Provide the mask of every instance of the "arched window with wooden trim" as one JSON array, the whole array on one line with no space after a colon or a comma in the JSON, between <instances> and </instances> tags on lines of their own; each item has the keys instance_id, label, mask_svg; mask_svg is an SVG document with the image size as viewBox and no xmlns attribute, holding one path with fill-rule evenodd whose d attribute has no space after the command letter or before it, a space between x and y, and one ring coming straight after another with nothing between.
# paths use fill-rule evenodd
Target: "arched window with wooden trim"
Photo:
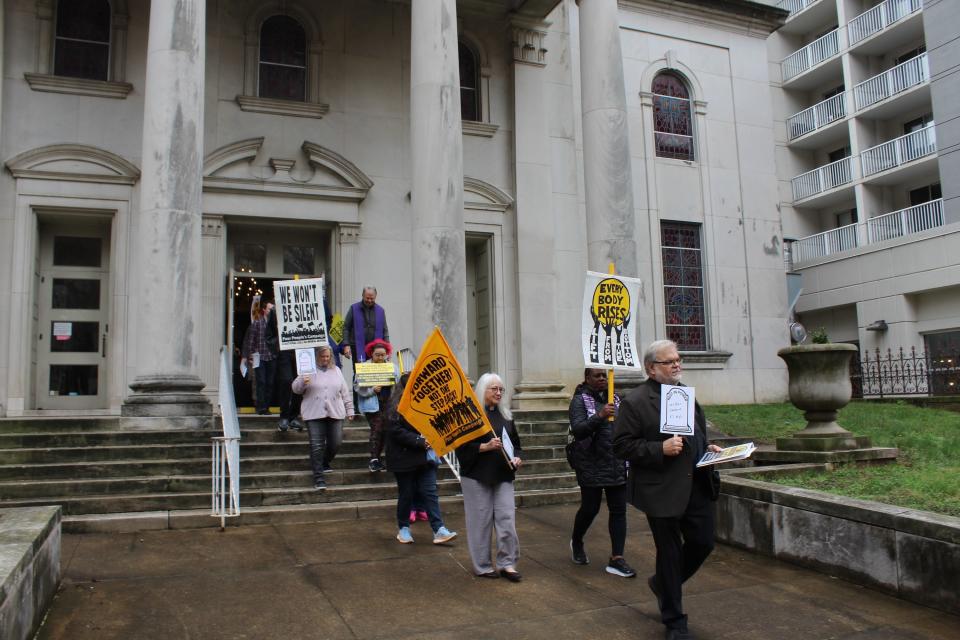
<instances>
[{"instance_id":1,"label":"arched window with wooden trim","mask_svg":"<svg viewBox=\"0 0 960 640\"><path fill-rule=\"evenodd\" d=\"M307 53L307 40L304 28L296 19L286 15L274 15L263 21L260 31L258 90L259 97L301 101L306 101Z\"/></svg>"},{"instance_id":2,"label":"arched window with wooden trim","mask_svg":"<svg viewBox=\"0 0 960 640\"><path fill-rule=\"evenodd\" d=\"M107 0L62 0L57 4L54 49L54 75L95 80L108 81L110 72L111 18L111 6Z\"/></svg>"},{"instance_id":3,"label":"arched window with wooden trim","mask_svg":"<svg viewBox=\"0 0 960 640\"><path fill-rule=\"evenodd\" d=\"M459 62L461 109L461 119L467 121L481 121L480 63L479 56L473 47L461 40L459 44Z\"/></svg>"},{"instance_id":4,"label":"arched window with wooden trim","mask_svg":"<svg viewBox=\"0 0 960 640\"><path fill-rule=\"evenodd\" d=\"M660 157L693 161L695 157L692 118L692 102L689 91L684 81L674 73L664 71L656 75L652 83L655 149L656 155Z\"/></svg>"}]
</instances>

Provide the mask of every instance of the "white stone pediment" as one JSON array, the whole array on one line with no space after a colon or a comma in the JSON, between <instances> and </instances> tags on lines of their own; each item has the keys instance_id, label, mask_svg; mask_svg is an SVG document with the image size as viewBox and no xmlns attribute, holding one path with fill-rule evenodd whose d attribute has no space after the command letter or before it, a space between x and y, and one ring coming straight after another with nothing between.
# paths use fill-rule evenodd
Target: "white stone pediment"
<instances>
[{"instance_id":1,"label":"white stone pediment","mask_svg":"<svg viewBox=\"0 0 960 640\"><path fill-rule=\"evenodd\" d=\"M465 209L503 212L513 204L514 199L504 191L489 183L479 179L464 176L464 205Z\"/></svg>"},{"instance_id":2,"label":"white stone pediment","mask_svg":"<svg viewBox=\"0 0 960 640\"><path fill-rule=\"evenodd\" d=\"M373 184L372 180L354 164L339 154L318 144L305 141L299 150L292 151L289 158L272 157L265 163L256 161L262 150L264 138L260 137L238 141L222 147L207 155L204 164L204 190L210 192L221 192L271 194L320 199L360 202L365 198Z\"/></svg>"},{"instance_id":3,"label":"white stone pediment","mask_svg":"<svg viewBox=\"0 0 960 640\"><path fill-rule=\"evenodd\" d=\"M34 149L20 154L8 161L5 165L15 178L25 178L125 184L133 184L139 179L140 171L134 164L114 153L93 146L74 144L55 144Z\"/></svg>"}]
</instances>

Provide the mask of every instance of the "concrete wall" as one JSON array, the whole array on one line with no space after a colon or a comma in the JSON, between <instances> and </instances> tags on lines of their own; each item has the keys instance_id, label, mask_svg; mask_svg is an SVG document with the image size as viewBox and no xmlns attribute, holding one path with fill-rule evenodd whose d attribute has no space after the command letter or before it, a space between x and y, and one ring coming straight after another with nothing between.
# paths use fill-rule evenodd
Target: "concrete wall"
<instances>
[{"instance_id":1,"label":"concrete wall","mask_svg":"<svg viewBox=\"0 0 960 640\"><path fill-rule=\"evenodd\" d=\"M803 565L893 594L899 597L953 613L960 613L960 518L946 516L742 478L726 473L722 477L721 493L718 504L717 540Z\"/></svg>"},{"instance_id":2,"label":"concrete wall","mask_svg":"<svg viewBox=\"0 0 960 640\"><path fill-rule=\"evenodd\" d=\"M61 510L59 506L6 509L0 509L0 637L10 640L22 640L33 637L56 593L60 580Z\"/></svg>"}]
</instances>

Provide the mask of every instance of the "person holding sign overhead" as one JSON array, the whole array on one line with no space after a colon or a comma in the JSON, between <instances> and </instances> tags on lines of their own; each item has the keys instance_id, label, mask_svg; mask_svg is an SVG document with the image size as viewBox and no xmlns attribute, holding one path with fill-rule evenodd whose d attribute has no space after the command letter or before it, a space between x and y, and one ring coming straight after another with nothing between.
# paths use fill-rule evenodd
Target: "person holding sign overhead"
<instances>
[{"instance_id":1,"label":"person holding sign overhead","mask_svg":"<svg viewBox=\"0 0 960 640\"><path fill-rule=\"evenodd\" d=\"M628 484L631 503L646 514L656 547L656 573L648 578L648 586L656 597L668 640L691 639L682 605L682 584L694 574L714 548L715 518L715 502L719 492L719 475L709 468L696 468L696 464L706 451L720 451L719 447L707 443L705 414L698 403L694 408L694 432L691 437L661 432L661 385L681 385L682 361L675 343L667 339L652 342L644 354L643 360L648 379L627 394L621 403L614 427L613 448L615 455L630 462Z\"/></svg>"},{"instance_id":2,"label":"person holding sign overhead","mask_svg":"<svg viewBox=\"0 0 960 640\"><path fill-rule=\"evenodd\" d=\"M333 365L331 348L326 344L316 348L317 358L317 371L313 374L299 374L292 384L292 389L294 393L303 395L301 412L307 426L310 442L310 457L313 474L314 488L319 491L327 489L324 474L331 471L330 465L339 448L343 438L342 419L353 420L354 408L351 392L339 368Z\"/></svg>"},{"instance_id":3,"label":"person holding sign overhead","mask_svg":"<svg viewBox=\"0 0 960 640\"><path fill-rule=\"evenodd\" d=\"M519 557L519 543L515 523L514 478L522 463L522 448L509 408L503 396L505 390L503 380L496 373L485 373L479 379L475 388L476 395L481 401L493 430L458 447L455 452L459 461L469 550L476 575L487 579L502 576L513 582L518 582L523 578L515 568ZM496 529L497 549L495 566L491 561L491 532Z\"/></svg>"}]
</instances>

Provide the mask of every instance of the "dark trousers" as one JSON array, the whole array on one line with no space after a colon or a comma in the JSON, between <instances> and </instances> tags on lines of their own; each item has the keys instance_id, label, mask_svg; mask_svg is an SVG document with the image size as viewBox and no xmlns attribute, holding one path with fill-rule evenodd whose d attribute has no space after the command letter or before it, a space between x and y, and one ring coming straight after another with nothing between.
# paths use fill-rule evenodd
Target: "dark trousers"
<instances>
[{"instance_id":1,"label":"dark trousers","mask_svg":"<svg viewBox=\"0 0 960 640\"><path fill-rule=\"evenodd\" d=\"M686 630L687 619L682 606L682 584L696 572L714 548L715 516L715 504L703 489L695 484L685 512L680 517L666 518L647 517L657 551L655 580L661 595L661 620L667 628Z\"/></svg>"},{"instance_id":2,"label":"dark trousers","mask_svg":"<svg viewBox=\"0 0 960 640\"><path fill-rule=\"evenodd\" d=\"M277 363L276 359L265 361L261 359L259 366L255 369L256 385L256 409L258 414L264 414L268 412L270 407L270 402L272 398Z\"/></svg>"},{"instance_id":3,"label":"dark trousers","mask_svg":"<svg viewBox=\"0 0 960 640\"><path fill-rule=\"evenodd\" d=\"M298 417L302 400L302 395L293 393L291 384L295 378L293 351L282 351L277 361L276 384L276 396L280 411L280 419L292 420Z\"/></svg>"},{"instance_id":4,"label":"dark trousers","mask_svg":"<svg viewBox=\"0 0 960 640\"><path fill-rule=\"evenodd\" d=\"M608 510L608 527L612 548L611 557L623 556L626 534L626 485L602 487L580 487L581 493L581 503L575 517L572 538L573 542L579 545L583 545L583 538L600 510L602 497L605 491Z\"/></svg>"},{"instance_id":5,"label":"dark trousers","mask_svg":"<svg viewBox=\"0 0 960 640\"><path fill-rule=\"evenodd\" d=\"M342 442L342 421L330 418L323 418L314 420L308 420L306 424L308 431L310 443L310 460L315 483L323 479L323 464L329 465L335 456Z\"/></svg>"},{"instance_id":6,"label":"dark trousers","mask_svg":"<svg viewBox=\"0 0 960 640\"><path fill-rule=\"evenodd\" d=\"M397 516L398 528L409 527L409 514L415 499L421 501L427 513L431 528L435 532L443 526L443 522L440 511L436 482L437 468L431 463L412 471L394 472L398 489Z\"/></svg>"},{"instance_id":7,"label":"dark trousers","mask_svg":"<svg viewBox=\"0 0 960 640\"><path fill-rule=\"evenodd\" d=\"M369 439L370 459L379 459L383 453L384 443L383 427L385 421L384 410L374 412L364 413L369 425Z\"/></svg>"}]
</instances>

